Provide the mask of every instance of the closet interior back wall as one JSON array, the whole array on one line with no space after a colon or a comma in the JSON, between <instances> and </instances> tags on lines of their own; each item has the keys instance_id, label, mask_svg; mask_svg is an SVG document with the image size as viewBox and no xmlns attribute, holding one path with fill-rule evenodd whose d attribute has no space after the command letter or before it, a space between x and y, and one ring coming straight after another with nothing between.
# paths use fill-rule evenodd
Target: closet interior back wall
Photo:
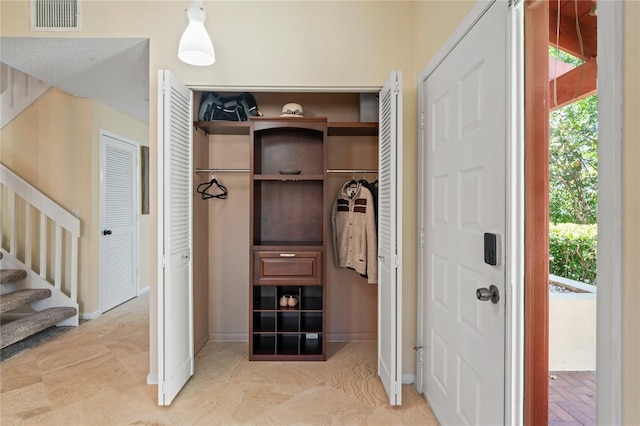
<instances>
[{"instance_id":1,"label":"closet interior back wall","mask_svg":"<svg viewBox=\"0 0 640 426\"><path fill-rule=\"evenodd\" d=\"M330 226L330 234L327 259L327 329L329 341L375 341L377 337L377 284L369 284L366 279L353 270L335 267L332 239L332 230ZM327 142L327 159L328 169L378 169L378 139L374 136L344 137L330 136ZM365 179L372 183L378 178L377 174L349 174L337 173L328 175L327 181L328 185L329 199L326 208L326 214L330 217L334 200L344 184L354 177L356 180Z\"/></svg>"},{"instance_id":2,"label":"closet interior back wall","mask_svg":"<svg viewBox=\"0 0 640 426\"><path fill-rule=\"evenodd\" d=\"M208 268L209 288L209 332L211 340L247 340L249 327L249 220L249 173L219 173L216 177L228 190L228 199L195 200L199 203L206 203L208 207L208 262L204 267ZM331 241L331 229L329 226L326 280L327 289L326 310L327 341L374 341L377 337L377 285L370 284L354 270L335 269ZM258 92L253 93L260 109L265 116L279 117L283 104L294 102L303 105L305 117L328 117L329 122L351 122L360 120L360 98L358 93L298 93L280 92L274 93ZM377 169L378 136L329 136L327 142L327 169ZM232 135L210 134L208 138L208 165L203 168L248 169L250 158L250 139L248 135ZM327 178L328 187L325 213L329 219L335 197L343 184L352 178L352 174L329 174ZM356 179L365 178L372 181L378 178L376 174L365 175L355 174ZM207 173L197 178L201 182L211 178ZM194 103L199 106L199 94L194 95Z\"/></svg>"},{"instance_id":3,"label":"closet interior back wall","mask_svg":"<svg viewBox=\"0 0 640 426\"><path fill-rule=\"evenodd\" d=\"M250 218L249 173L218 173L215 178L228 189L227 199L212 199L204 202L209 203L209 260L208 264L210 289L209 300L209 327L211 340L234 341L248 341L249 321L248 303L249 299L249 267L250 243L249 228ZM248 135L209 135L209 168L230 169L249 169L250 157L250 140Z\"/></svg>"}]
</instances>

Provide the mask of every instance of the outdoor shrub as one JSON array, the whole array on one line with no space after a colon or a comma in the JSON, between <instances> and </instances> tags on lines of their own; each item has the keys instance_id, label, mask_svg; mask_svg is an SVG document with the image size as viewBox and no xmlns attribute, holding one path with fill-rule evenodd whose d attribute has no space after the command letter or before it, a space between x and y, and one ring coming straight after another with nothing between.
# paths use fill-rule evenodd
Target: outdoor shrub
<instances>
[{"instance_id":1,"label":"outdoor shrub","mask_svg":"<svg viewBox=\"0 0 640 426\"><path fill-rule=\"evenodd\" d=\"M597 228L597 225L583 225L568 223L563 224L550 224L550 254L553 258L550 261L550 273L559 276L595 285L596 281Z\"/></svg>"}]
</instances>

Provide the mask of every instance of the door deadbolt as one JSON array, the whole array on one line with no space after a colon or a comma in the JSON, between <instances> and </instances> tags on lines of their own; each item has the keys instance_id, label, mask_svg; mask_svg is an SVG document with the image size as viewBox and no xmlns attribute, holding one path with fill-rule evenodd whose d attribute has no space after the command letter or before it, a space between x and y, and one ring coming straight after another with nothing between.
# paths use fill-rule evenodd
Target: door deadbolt
<instances>
[{"instance_id":1,"label":"door deadbolt","mask_svg":"<svg viewBox=\"0 0 640 426\"><path fill-rule=\"evenodd\" d=\"M488 289L486 288L480 288L476 290L476 296L478 300L483 301L490 301L496 305L500 300L499 289L495 285L491 285Z\"/></svg>"}]
</instances>

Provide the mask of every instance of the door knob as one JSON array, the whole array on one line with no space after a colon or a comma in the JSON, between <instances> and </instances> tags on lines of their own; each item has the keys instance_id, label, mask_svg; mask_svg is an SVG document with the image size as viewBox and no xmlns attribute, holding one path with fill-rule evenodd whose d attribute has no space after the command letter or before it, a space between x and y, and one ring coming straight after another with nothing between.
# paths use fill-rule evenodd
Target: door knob
<instances>
[{"instance_id":1,"label":"door knob","mask_svg":"<svg viewBox=\"0 0 640 426\"><path fill-rule=\"evenodd\" d=\"M111 235L112 233L112 231L110 230L103 230L103 235L108 236L106 235Z\"/></svg>"},{"instance_id":2,"label":"door knob","mask_svg":"<svg viewBox=\"0 0 640 426\"><path fill-rule=\"evenodd\" d=\"M483 301L490 301L496 305L500 299L499 290L495 285L491 285L488 289L486 288L480 288L476 290L476 296L478 300Z\"/></svg>"}]
</instances>

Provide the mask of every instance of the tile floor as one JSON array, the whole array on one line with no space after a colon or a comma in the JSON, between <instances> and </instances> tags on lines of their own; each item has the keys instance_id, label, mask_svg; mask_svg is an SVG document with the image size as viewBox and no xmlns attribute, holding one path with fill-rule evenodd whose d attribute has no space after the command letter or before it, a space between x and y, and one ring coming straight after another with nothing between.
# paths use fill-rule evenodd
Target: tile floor
<instances>
[{"instance_id":1,"label":"tile floor","mask_svg":"<svg viewBox=\"0 0 640 426\"><path fill-rule=\"evenodd\" d=\"M551 372L549 383L549 425L555 426L558 425L570 426L577 425L595 425L596 378L594 371L588 371L572 372L564 371L562 372Z\"/></svg>"},{"instance_id":2,"label":"tile floor","mask_svg":"<svg viewBox=\"0 0 640 426\"><path fill-rule=\"evenodd\" d=\"M390 408L376 374L376 343L329 344L329 361L317 363L248 362L246 343L210 343L196 356L196 373L170 407L157 407L157 387L145 384L149 366L148 336L148 295L143 295L46 343L1 362L0 424L73 425L90 425L151 424L155 425L280 424L393 424L438 425L425 400L409 385L403 386L403 407ZM595 425L595 372L552 372L549 390L549 425Z\"/></svg>"},{"instance_id":3,"label":"tile floor","mask_svg":"<svg viewBox=\"0 0 640 426\"><path fill-rule=\"evenodd\" d=\"M423 397L410 385L403 386L403 406L391 408L376 373L376 343L338 343L329 345L327 362L247 362L247 343L209 343L196 357L194 375L169 407L157 407L157 386L147 385L146 380L149 366L148 295L143 295L42 345L24 352L1 363L0 422L3 426L28 424L43 425L193 425L237 425L246 424L259 425L318 424L438 425L437 421Z\"/></svg>"}]
</instances>

